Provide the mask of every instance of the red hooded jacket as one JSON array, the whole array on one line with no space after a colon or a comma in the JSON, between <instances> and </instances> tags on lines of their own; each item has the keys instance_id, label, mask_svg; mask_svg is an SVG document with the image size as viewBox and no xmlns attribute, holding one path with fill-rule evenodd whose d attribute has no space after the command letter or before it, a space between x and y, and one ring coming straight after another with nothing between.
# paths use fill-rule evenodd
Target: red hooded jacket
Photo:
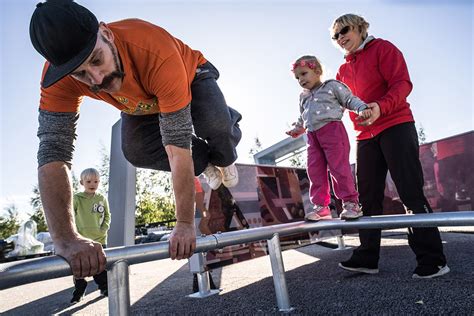
<instances>
[{"instance_id":1,"label":"red hooded jacket","mask_svg":"<svg viewBox=\"0 0 474 316\"><path fill-rule=\"evenodd\" d=\"M390 127L407 122L415 122L409 104L406 99L412 89L412 85L404 58L401 52L391 42L381 39L373 39L365 44L363 48L346 56L346 62L340 66L336 79L341 81L350 87L353 93L366 103L377 102L381 111L381 115L372 125L366 126L361 126L357 124L355 113L349 113L350 117L354 124L358 140L370 139Z\"/></svg>"}]
</instances>

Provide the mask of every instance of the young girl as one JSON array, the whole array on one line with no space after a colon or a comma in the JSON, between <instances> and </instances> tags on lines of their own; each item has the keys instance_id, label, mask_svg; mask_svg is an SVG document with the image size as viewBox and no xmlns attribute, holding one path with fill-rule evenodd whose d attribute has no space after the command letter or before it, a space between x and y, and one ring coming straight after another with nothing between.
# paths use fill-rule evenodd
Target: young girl
<instances>
[{"instance_id":1,"label":"young girl","mask_svg":"<svg viewBox=\"0 0 474 316\"><path fill-rule=\"evenodd\" d=\"M294 128L286 133L295 139L306 131L308 144L307 155L307 170L310 181L310 199L314 206L314 210L306 215L305 219L309 221L316 221L327 218L331 218L331 213L328 206L330 202L330 190L327 172L329 168L332 179L334 191L337 197L343 201L343 211L340 219L356 219L362 216L349 162L349 155L350 147L347 133L341 119L345 108L355 112L362 117L370 117L370 110L365 103L351 93L347 86L336 80L328 80L321 83L322 67L317 58L313 56L303 56L296 60L292 70L303 91L300 95L300 116L297 123L293 123Z\"/></svg>"}]
</instances>

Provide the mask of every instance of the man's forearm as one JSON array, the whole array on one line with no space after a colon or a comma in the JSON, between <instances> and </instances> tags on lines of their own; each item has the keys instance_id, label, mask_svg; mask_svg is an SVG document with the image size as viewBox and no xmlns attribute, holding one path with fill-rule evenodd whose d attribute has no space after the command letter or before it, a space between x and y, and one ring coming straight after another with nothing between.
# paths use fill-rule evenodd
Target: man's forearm
<instances>
[{"instance_id":1,"label":"man's forearm","mask_svg":"<svg viewBox=\"0 0 474 316\"><path fill-rule=\"evenodd\" d=\"M190 150L177 147L169 144L166 148L172 173L173 187L175 195L176 205L176 218L178 222L194 223L194 208L195 198L194 175L194 167L191 152Z\"/></svg>"},{"instance_id":2,"label":"man's forearm","mask_svg":"<svg viewBox=\"0 0 474 316\"><path fill-rule=\"evenodd\" d=\"M61 242L65 242L78 236L75 226L72 207L72 189L69 177L69 167L63 162L52 162L41 166L38 170L38 178L41 197L50 233L52 238L55 243Z\"/></svg>"}]
</instances>

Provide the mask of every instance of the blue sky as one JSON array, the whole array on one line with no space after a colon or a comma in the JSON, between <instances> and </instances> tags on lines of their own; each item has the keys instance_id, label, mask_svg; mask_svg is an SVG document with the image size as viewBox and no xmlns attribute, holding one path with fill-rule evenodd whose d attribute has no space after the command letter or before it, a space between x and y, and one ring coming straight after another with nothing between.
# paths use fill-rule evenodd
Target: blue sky
<instances>
[{"instance_id":1,"label":"blue sky","mask_svg":"<svg viewBox=\"0 0 474 316\"><path fill-rule=\"evenodd\" d=\"M362 14L370 22L369 34L389 40L400 48L406 59L414 88L409 98L418 125L424 127L428 142L468 131L473 129L473 1L348 1L248 0L230 1L84 0L78 2L87 7L102 21L109 22L131 17L141 18L161 26L193 48L201 51L219 69L221 76L218 82L226 97L228 104L243 113L242 125L243 137L238 149L240 163L251 163L248 153L258 136L265 148L285 138L285 131L298 115L298 99L300 88L289 70L292 62L301 55L310 54L318 56L324 65L327 79L334 77L343 59L342 53L330 42L328 29L334 19L345 13ZM0 5L0 31L1 36L0 57L1 82L0 90L0 214L4 206L15 203L23 213L32 212L27 202L36 183L37 119L40 74L44 62L30 44L28 29L30 17L38 0L1 0ZM82 169L99 164L101 143L109 150L111 126L119 119L119 112L107 104L86 99L81 108L73 170L77 176ZM350 139L355 139L350 124L345 120Z\"/></svg>"}]
</instances>

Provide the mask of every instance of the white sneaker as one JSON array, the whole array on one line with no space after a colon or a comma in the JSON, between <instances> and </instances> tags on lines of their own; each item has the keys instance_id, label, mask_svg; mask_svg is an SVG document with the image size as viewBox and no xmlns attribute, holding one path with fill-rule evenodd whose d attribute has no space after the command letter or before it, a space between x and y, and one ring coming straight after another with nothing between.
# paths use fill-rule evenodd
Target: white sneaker
<instances>
[{"instance_id":1,"label":"white sneaker","mask_svg":"<svg viewBox=\"0 0 474 316\"><path fill-rule=\"evenodd\" d=\"M363 214L358 203L356 202L345 202L343 205L343 210L341 214L340 213L340 217L342 220L346 220L357 219L363 216Z\"/></svg>"},{"instance_id":2,"label":"white sneaker","mask_svg":"<svg viewBox=\"0 0 474 316\"><path fill-rule=\"evenodd\" d=\"M332 217L331 211L329 207L327 206L318 205L314 206L313 211L306 214L305 216L305 220L308 221L318 221L324 219L331 219Z\"/></svg>"},{"instance_id":3,"label":"white sneaker","mask_svg":"<svg viewBox=\"0 0 474 316\"><path fill-rule=\"evenodd\" d=\"M202 174L204 175L208 183L212 190L216 190L222 183L222 174L220 170L212 164L208 164L208 165Z\"/></svg>"},{"instance_id":4,"label":"white sneaker","mask_svg":"<svg viewBox=\"0 0 474 316\"><path fill-rule=\"evenodd\" d=\"M235 164L232 164L226 167L218 167L222 173L223 177L222 181L224 185L225 186L229 188L229 187L233 187L237 185L239 180L238 176L238 172L236 167Z\"/></svg>"}]
</instances>

